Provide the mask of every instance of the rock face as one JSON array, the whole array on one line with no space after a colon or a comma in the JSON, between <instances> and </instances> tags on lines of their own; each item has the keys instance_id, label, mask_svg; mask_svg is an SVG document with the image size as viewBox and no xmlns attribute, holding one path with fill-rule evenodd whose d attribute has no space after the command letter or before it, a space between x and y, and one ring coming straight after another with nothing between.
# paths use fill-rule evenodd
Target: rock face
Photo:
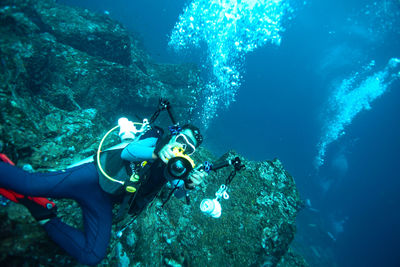
<instances>
[{"instance_id":1,"label":"rock face","mask_svg":"<svg viewBox=\"0 0 400 267\"><path fill-rule=\"evenodd\" d=\"M199 208L202 198L215 198L215 193L225 181L233 169L232 166L209 176L207 180L201 187L191 194L191 204L188 205L177 199L172 199L162 210L161 201L157 201L146 213L139 217L134 225L126 231L126 236L113 242L120 242L132 262L139 262L147 266L154 265L189 266L276 266L287 252L295 231L295 218L300 206L300 200L293 179L284 169L279 160L260 162L253 162L242 160L247 168L237 173L229 188L230 199L221 201L222 209L222 216L217 219L204 215ZM195 158L196 162L203 162L214 158L205 150L201 150ZM236 154L232 152L223 156L222 159L234 158ZM135 239L132 246L130 239Z\"/></svg>"},{"instance_id":2,"label":"rock face","mask_svg":"<svg viewBox=\"0 0 400 267\"><path fill-rule=\"evenodd\" d=\"M88 11L59 5L49 0L2 0L0 6L0 138L4 145L4 150L20 167L27 163L31 164L35 170L45 171L62 169L80 159L93 155L103 135L116 121L121 114L134 119L136 115L150 117L154 111L160 96L169 98L180 121L190 119L193 104L201 88L198 70L192 65L157 64L151 61L143 50L139 49L138 41L119 24L103 14L95 14ZM295 219L300 206L300 199L293 179L284 169L279 160L260 162L251 162L241 158L247 168L237 173L229 188L230 200L221 200L223 210L221 218L216 219L205 216L198 207L203 198L214 198L215 193L233 169L228 167L210 175L202 185L191 193L191 203L187 204L173 197L162 209L161 204L170 192L166 187L150 208L145 211L125 231L120 239L115 235L129 219L114 225L109 251L100 266L301 266L306 264L290 250L289 246L295 234ZM0 207L0 266L80 266L77 262L54 244L22 205L0 201L6 205ZM60 217L70 225L81 226L81 218L79 206L73 200L56 200ZM199 149L194 158L197 164L206 160L214 162L218 159L205 149ZM223 155L224 159L235 157L235 152Z\"/></svg>"},{"instance_id":3,"label":"rock face","mask_svg":"<svg viewBox=\"0 0 400 267\"><path fill-rule=\"evenodd\" d=\"M76 135L75 129L66 129L69 124L59 127L48 126L55 120L60 125L60 119L70 118L71 113L83 113L78 120L69 122L89 125L102 123L101 118L115 122L121 114L133 118L137 115L142 117L147 116L154 111L160 97L167 97L175 107L178 119L190 119L191 111L200 90L200 82L197 68L191 64L180 65L158 64L151 62L145 52L139 49L138 41L125 30L123 26L102 14L95 14L88 11L59 5L49 0L5 0L0 2L0 100L1 118L0 134L3 140L9 140L13 145L18 146L18 154L42 148L48 136L59 135L54 129L68 135ZM6 129L16 129L23 126L24 135L29 136L22 142L16 134Z\"/></svg>"},{"instance_id":4,"label":"rock face","mask_svg":"<svg viewBox=\"0 0 400 267\"><path fill-rule=\"evenodd\" d=\"M116 235L131 218L115 223L113 227L112 238L107 256L102 262L100 266L307 266L301 257L294 254L289 247L295 233L295 219L301 205L300 199L293 179L285 170L279 160L260 162L253 162L242 159L247 168L238 172L229 187L229 200L220 200L222 207L222 216L216 219L207 216L200 211L199 206L203 198L214 198L217 190L226 180L233 168L229 167L209 175L204 183L190 194L190 204L173 197L162 209L162 204L171 190L165 187L159 197L124 232L120 239ZM67 264L71 266L79 266L74 260L58 248L54 248L42 229L39 228L24 207L12 203L0 209L1 226L0 237L5 241L0 244L0 263L12 262L18 265L27 262L49 266L56 264ZM72 225L77 226L81 224L80 208L72 201L57 201L59 216ZM205 149L200 148L194 160L198 163L210 160L215 162L216 158ZM229 159L237 156L233 151L223 156L222 159ZM118 206L113 212L118 213Z\"/></svg>"}]
</instances>

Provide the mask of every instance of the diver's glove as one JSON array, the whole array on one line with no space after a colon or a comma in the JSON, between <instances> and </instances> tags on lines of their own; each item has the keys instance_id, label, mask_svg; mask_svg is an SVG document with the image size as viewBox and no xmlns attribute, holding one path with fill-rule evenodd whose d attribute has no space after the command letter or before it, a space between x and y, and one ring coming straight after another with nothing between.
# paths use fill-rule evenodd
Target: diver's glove
<instances>
[{"instance_id":1,"label":"diver's glove","mask_svg":"<svg viewBox=\"0 0 400 267\"><path fill-rule=\"evenodd\" d=\"M56 217L56 206L50 208L50 209L43 206L39 204L25 196L23 198L19 199L18 198L18 203L23 204L30 212L33 217L38 221L40 221Z\"/></svg>"},{"instance_id":2,"label":"diver's glove","mask_svg":"<svg viewBox=\"0 0 400 267\"><path fill-rule=\"evenodd\" d=\"M175 155L173 152L173 149L176 147L182 147L182 144L181 144L177 142L171 142L173 143L168 143L163 147L162 148L158 153L158 157L165 163L167 163L169 159L170 159L176 156Z\"/></svg>"},{"instance_id":3,"label":"diver's glove","mask_svg":"<svg viewBox=\"0 0 400 267\"><path fill-rule=\"evenodd\" d=\"M208 173L203 170L195 169L193 169L190 173L188 177L185 182L185 189L190 190L194 189L197 185L201 184L208 174Z\"/></svg>"}]
</instances>

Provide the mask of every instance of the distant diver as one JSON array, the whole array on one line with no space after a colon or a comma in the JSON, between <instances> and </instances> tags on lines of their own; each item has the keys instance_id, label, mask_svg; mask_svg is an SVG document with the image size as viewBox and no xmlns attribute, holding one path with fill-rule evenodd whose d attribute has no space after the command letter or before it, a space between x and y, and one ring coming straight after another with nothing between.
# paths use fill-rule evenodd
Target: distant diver
<instances>
[{"instance_id":1,"label":"distant diver","mask_svg":"<svg viewBox=\"0 0 400 267\"><path fill-rule=\"evenodd\" d=\"M157 110L149 121L145 120L141 123L134 123L124 118L119 120L119 133L122 143L107 150L102 151L102 143L111 130L105 136L99 146L98 151L91 159L64 170L46 173L30 173L5 162L0 162L0 186L4 195L10 197L6 192L16 192L20 197L18 202L26 206L33 216L43 227L51 238L61 247L81 263L89 265L97 265L106 255L107 249L111 235L113 204L120 203L120 208L117 217L122 218L129 214L136 218L153 200L165 184L170 183L173 188L164 204L173 194L177 197L187 197L187 191L193 189L203 181L207 173L204 169L194 168L194 164L190 157L204 140L198 128L189 124L180 127L175 123L168 101L160 100L160 104ZM68 225L57 217L55 204L46 197L58 199L63 198L76 200L79 204L83 214L84 232ZM153 125L154 121L162 110L167 110L174 124L170 129L170 134L164 136L163 129ZM40 197L45 203L35 201L35 197ZM136 129L135 125L141 125L140 129ZM118 235L123 233L119 230Z\"/></svg>"}]
</instances>

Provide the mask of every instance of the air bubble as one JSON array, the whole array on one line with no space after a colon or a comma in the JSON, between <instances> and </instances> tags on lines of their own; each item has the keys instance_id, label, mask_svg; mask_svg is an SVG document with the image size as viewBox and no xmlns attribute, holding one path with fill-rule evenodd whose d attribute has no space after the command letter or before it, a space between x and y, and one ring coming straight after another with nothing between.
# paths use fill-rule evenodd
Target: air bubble
<instances>
[{"instance_id":1,"label":"air bubble","mask_svg":"<svg viewBox=\"0 0 400 267\"><path fill-rule=\"evenodd\" d=\"M265 45L271 43L279 46L281 41L280 33L284 30L281 24L281 19L285 13L290 17L294 10L283 0L253 0L231 1L213 1L211 4L209 0L194 0L187 7L181 15L172 32L169 44L176 51L191 48L198 48L203 41L207 46L208 56L207 62L212 66L212 75L205 87L205 95L213 94L214 102L206 98L202 114L207 113L206 117L212 119L218 110L217 104L227 107L234 101L242 76L239 71L243 69L244 60L247 53ZM205 127L210 122L206 120Z\"/></svg>"}]
</instances>

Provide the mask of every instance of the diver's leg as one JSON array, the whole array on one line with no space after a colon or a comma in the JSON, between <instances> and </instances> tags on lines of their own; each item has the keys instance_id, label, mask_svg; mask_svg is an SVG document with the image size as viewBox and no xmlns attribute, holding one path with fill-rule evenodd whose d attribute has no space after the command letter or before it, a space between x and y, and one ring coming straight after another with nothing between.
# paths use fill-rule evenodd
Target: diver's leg
<instances>
[{"instance_id":1,"label":"diver's leg","mask_svg":"<svg viewBox=\"0 0 400 267\"><path fill-rule=\"evenodd\" d=\"M88 206L82 205L84 221L84 233L62 222L57 218L52 219L43 226L50 237L61 247L82 264L94 265L97 264L105 257L111 234L112 215L111 208L111 202L104 202L103 198L93 199L93 201L98 201L95 208L93 205Z\"/></svg>"},{"instance_id":2,"label":"diver's leg","mask_svg":"<svg viewBox=\"0 0 400 267\"><path fill-rule=\"evenodd\" d=\"M112 218L112 206L110 198L99 186L97 170L93 162L62 171L47 173L29 173L7 164L0 163L0 187L13 190L19 193L31 196L37 196L59 198L71 198L76 200L81 206L83 213L85 232L80 231L62 222L57 218L53 218L43 225L44 228L52 239L80 262L86 264L96 264L105 256L110 237Z\"/></svg>"},{"instance_id":3,"label":"diver's leg","mask_svg":"<svg viewBox=\"0 0 400 267\"><path fill-rule=\"evenodd\" d=\"M35 197L72 198L77 198L81 192L82 185L91 181L86 181L88 178L93 180L92 174L97 175L97 171L93 163L86 164L72 168L60 171L44 173L28 173L17 167L4 163L0 162L0 188L10 189L18 193Z\"/></svg>"},{"instance_id":4,"label":"diver's leg","mask_svg":"<svg viewBox=\"0 0 400 267\"><path fill-rule=\"evenodd\" d=\"M61 222L59 219L52 219L47 223L43 225L45 229L52 239L81 263L90 265L94 265L98 263L105 257L111 234L112 216L112 203L109 195L102 190L99 185L96 168L93 164L88 166L84 181L76 190L78 191L78 197L75 198L82 208L84 224L84 232L78 230Z\"/></svg>"}]
</instances>

